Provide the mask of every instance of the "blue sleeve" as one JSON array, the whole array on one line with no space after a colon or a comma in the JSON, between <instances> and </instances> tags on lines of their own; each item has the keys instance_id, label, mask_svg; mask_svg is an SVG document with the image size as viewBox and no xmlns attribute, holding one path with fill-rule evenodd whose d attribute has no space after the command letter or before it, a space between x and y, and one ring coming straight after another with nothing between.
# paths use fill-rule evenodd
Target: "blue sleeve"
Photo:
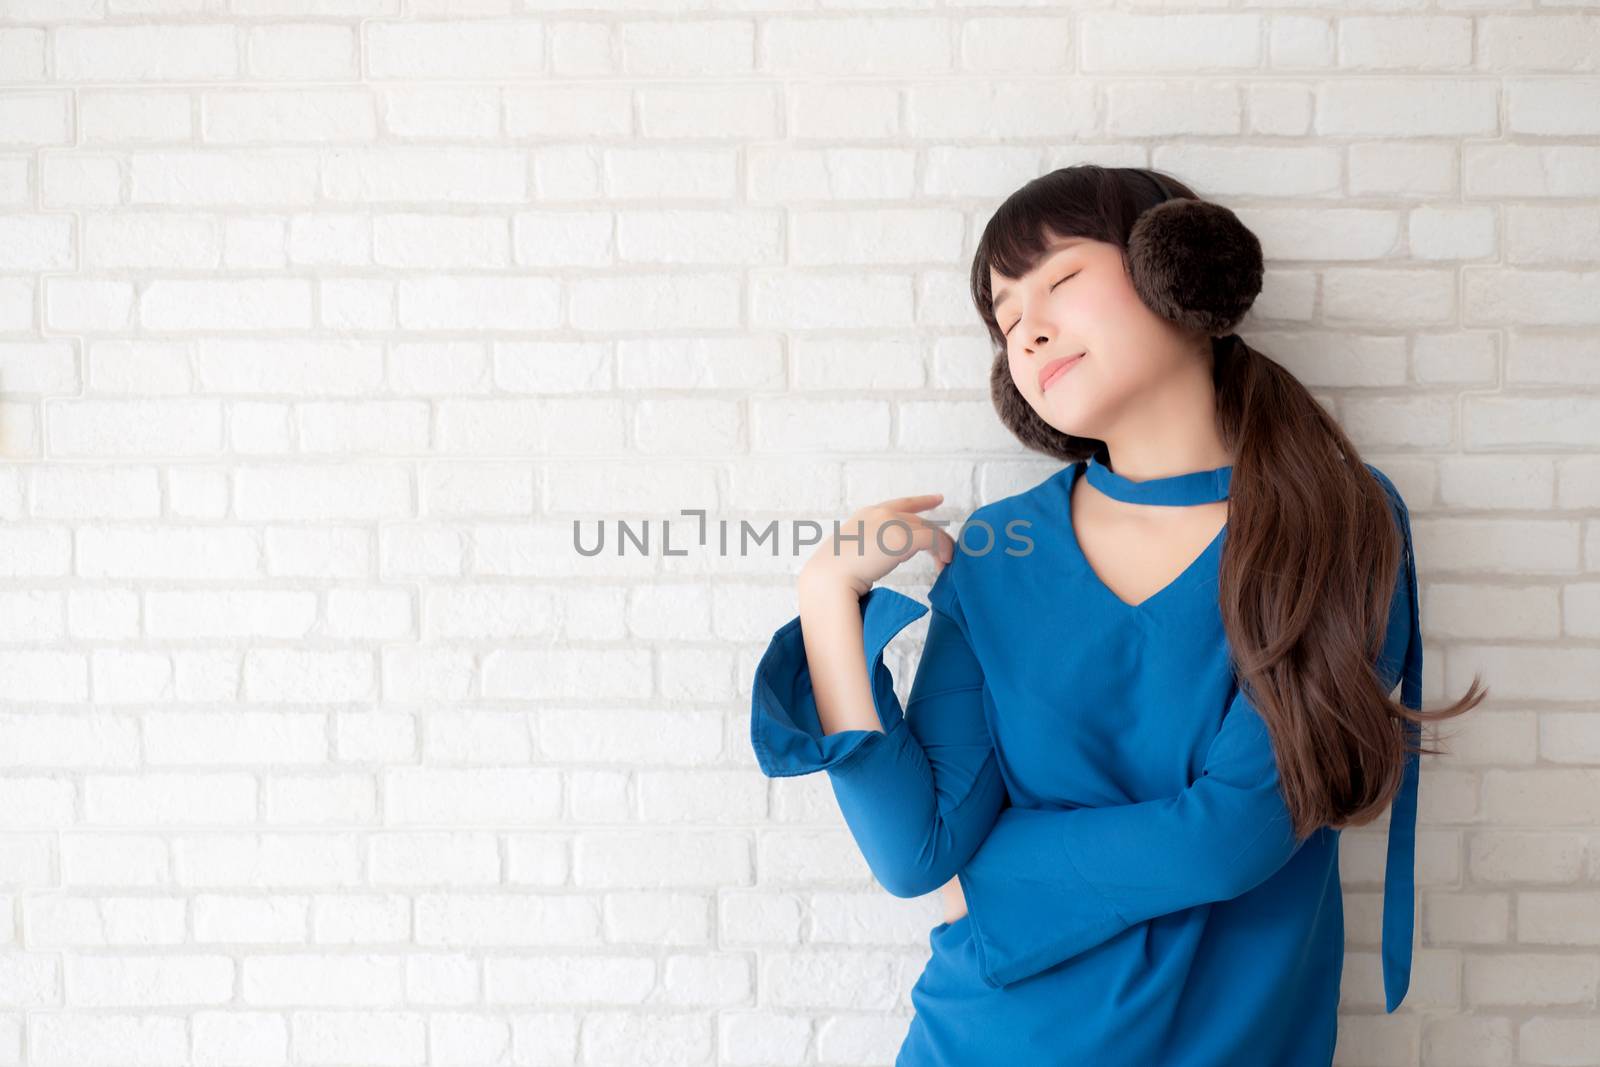
<instances>
[{"instance_id":1,"label":"blue sleeve","mask_svg":"<svg viewBox=\"0 0 1600 1067\"><path fill-rule=\"evenodd\" d=\"M1199 777L1176 796L1126 805L1058 810L1010 807L1001 812L993 830L959 874L981 976L990 987L1001 987L1040 972L1105 941L1133 925L1175 911L1242 895L1279 871L1305 843L1295 840L1266 723L1242 691L1228 707ZM1408 765L1409 795L1403 786L1395 804L1386 879L1385 974L1392 991L1401 961L1391 962L1403 933L1405 973L1409 973L1411 840L1415 806L1415 762ZM1420 678L1420 640L1416 625L1416 589L1408 521L1395 493L1405 539L1405 555L1391 603L1379 674L1391 688L1405 664L1408 678Z\"/></svg>"},{"instance_id":2,"label":"blue sleeve","mask_svg":"<svg viewBox=\"0 0 1600 1067\"><path fill-rule=\"evenodd\" d=\"M1281 796L1275 758L1264 722L1242 693L1233 700L1208 751L1201 775L1178 795L1140 803L1061 810L1011 807L1002 811L993 830L960 874L981 975L990 987L1001 987L1039 972L1095 946L1135 924L1171 912L1240 895L1278 871L1302 845L1293 839L1290 815Z\"/></svg>"},{"instance_id":3,"label":"blue sleeve","mask_svg":"<svg viewBox=\"0 0 1600 1067\"><path fill-rule=\"evenodd\" d=\"M777 630L757 667L753 687L751 742L761 771L771 778L827 771L843 816L876 880L893 895L910 898L934 891L949 881L991 829L1006 795L985 716L983 679L953 587L952 563L942 569L929 594L934 610L904 711L900 706L883 652L893 635L929 610L917 601L886 588L875 588L860 600L864 648L880 730L846 730L823 735L815 703L798 615Z\"/></svg>"}]
</instances>

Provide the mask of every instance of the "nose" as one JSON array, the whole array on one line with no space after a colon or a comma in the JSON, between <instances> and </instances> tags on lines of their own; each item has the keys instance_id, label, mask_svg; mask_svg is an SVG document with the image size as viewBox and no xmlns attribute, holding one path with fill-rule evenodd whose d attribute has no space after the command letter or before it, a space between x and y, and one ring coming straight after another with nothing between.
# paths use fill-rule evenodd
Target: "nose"
<instances>
[{"instance_id":1,"label":"nose","mask_svg":"<svg viewBox=\"0 0 1600 1067\"><path fill-rule=\"evenodd\" d=\"M1022 332L1024 325L1028 326L1031 333L1022 333L1025 338L1031 336L1033 340L1024 342L1025 347L1035 347L1048 341L1050 335L1047 325L1027 323L1018 325L1018 331Z\"/></svg>"}]
</instances>

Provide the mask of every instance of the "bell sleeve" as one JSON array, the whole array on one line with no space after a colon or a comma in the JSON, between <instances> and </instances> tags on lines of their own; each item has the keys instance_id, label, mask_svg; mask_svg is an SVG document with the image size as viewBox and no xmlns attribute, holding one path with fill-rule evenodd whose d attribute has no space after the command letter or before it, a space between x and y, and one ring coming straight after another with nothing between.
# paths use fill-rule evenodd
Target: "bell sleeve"
<instances>
[{"instance_id":1,"label":"bell sleeve","mask_svg":"<svg viewBox=\"0 0 1600 1067\"><path fill-rule=\"evenodd\" d=\"M919 602L887 588L875 588L860 600L864 650L879 728L822 733L805 652L799 615L777 629L758 665L753 684L750 735L758 766L770 778L826 771L845 820L876 880L894 896L913 897L932 892L951 880L989 832L1007 796L985 716L986 689L955 591L954 572L962 558L959 552L940 572L929 594L932 617L904 710L896 695L893 676L882 658L885 647L900 630L930 610Z\"/></svg>"},{"instance_id":2,"label":"bell sleeve","mask_svg":"<svg viewBox=\"0 0 1600 1067\"><path fill-rule=\"evenodd\" d=\"M1007 807L960 875L982 980L994 989L1036 974L1107 940L1133 925L1175 911L1242 895L1279 871L1305 843L1294 838L1267 725L1242 691L1232 701L1207 752L1200 776L1175 796L1131 804L1061 810ZM1393 807L1386 876L1383 955L1388 1011L1399 1005L1409 975L1416 768L1412 754ZM1384 478L1404 534L1405 549L1379 664L1380 675L1391 688L1397 675L1404 675L1403 700L1412 708L1420 694L1421 651L1414 562L1405 505Z\"/></svg>"}]
</instances>

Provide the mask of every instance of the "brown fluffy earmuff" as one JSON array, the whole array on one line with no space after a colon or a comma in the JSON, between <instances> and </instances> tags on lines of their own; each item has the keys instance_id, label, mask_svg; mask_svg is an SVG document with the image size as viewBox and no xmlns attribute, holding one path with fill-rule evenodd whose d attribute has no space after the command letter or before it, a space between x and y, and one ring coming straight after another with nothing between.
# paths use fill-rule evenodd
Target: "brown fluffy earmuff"
<instances>
[{"instance_id":1,"label":"brown fluffy earmuff","mask_svg":"<svg viewBox=\"0 0 1600 1067\"><path fill-rule=\"evenodd\" d=\"M1125 258L1132 283L1142 302L1154 312L1190 332L1211 337L1214 357L1221 358L1233 349L1232 332L1261 291L1264 265L1260 241L1227 207L1195 198L1174 196L1142 211L1131 228ZM1088 455L1092 442L1063 433L1045 421L1015 387L1005 351L999 351L991 367L990 398L1003 424L1027 447L1069 463Z\"/></svg>"},{"instance_id":2,"label":"brown fluffy earmuff","mask_svg":"<svg viewBox=\"0 0 1600 1067\"><path fill-rule=\"evenodd\" d=\"M1152 311L1190 332L1212 337L1230 334L1260 293L1263 279L1263 254L1258 238L1226 206L1201 200L1177 197L1157 203L1140 214L1131 229L1126 255L1128 270L1137 294Z\"/></svg>"}]
</instances>

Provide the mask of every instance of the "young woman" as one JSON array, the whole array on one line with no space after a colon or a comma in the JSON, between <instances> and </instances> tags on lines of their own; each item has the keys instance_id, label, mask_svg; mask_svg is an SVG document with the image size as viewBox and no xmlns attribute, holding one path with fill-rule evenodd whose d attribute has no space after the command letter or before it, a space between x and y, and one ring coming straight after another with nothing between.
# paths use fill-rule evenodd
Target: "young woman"
<instances>
[{"instance_id":1,"label":"young woman","mask_svg":"<svg viewBox=\"0 0 1600 1067\"><path fill-rule=\"evenodd\" d=\"M996 350L990 386L1000 418L1026 446L1068 463L1033 487L976 509L955 538L921 517L942 495L904 497L860 509L805 564L799 582L800 614L776 631L755 676L750 739L762 772L775 777L826 770L846 821L877 880L897 897L946 891L946 919L930 931L931 959L910 993L916 1011L896 1067L1000 1064L1211 1067L1330 1064L1333 1056L1345 937L1338 858L1340 831L1390 812L1382 926L1382 979L1388 1012L1405 996L1411 965L1417 758L1421 723L1464 713L1484 699L1477 681L1459 702L1431 713L1421 710L1422 642L1409 512L1390 478L1364 461L1335 421L1292 375L1231 332L1262 285L1260 244L1232 213L1153 171L1079 165L1037 178L1007 199L985 229L973 266L972 293ZM929 608L876 582L920 550L937 560L929 628L904 710L882 655L888 640Z\"/></svg>"}]
</instances>

